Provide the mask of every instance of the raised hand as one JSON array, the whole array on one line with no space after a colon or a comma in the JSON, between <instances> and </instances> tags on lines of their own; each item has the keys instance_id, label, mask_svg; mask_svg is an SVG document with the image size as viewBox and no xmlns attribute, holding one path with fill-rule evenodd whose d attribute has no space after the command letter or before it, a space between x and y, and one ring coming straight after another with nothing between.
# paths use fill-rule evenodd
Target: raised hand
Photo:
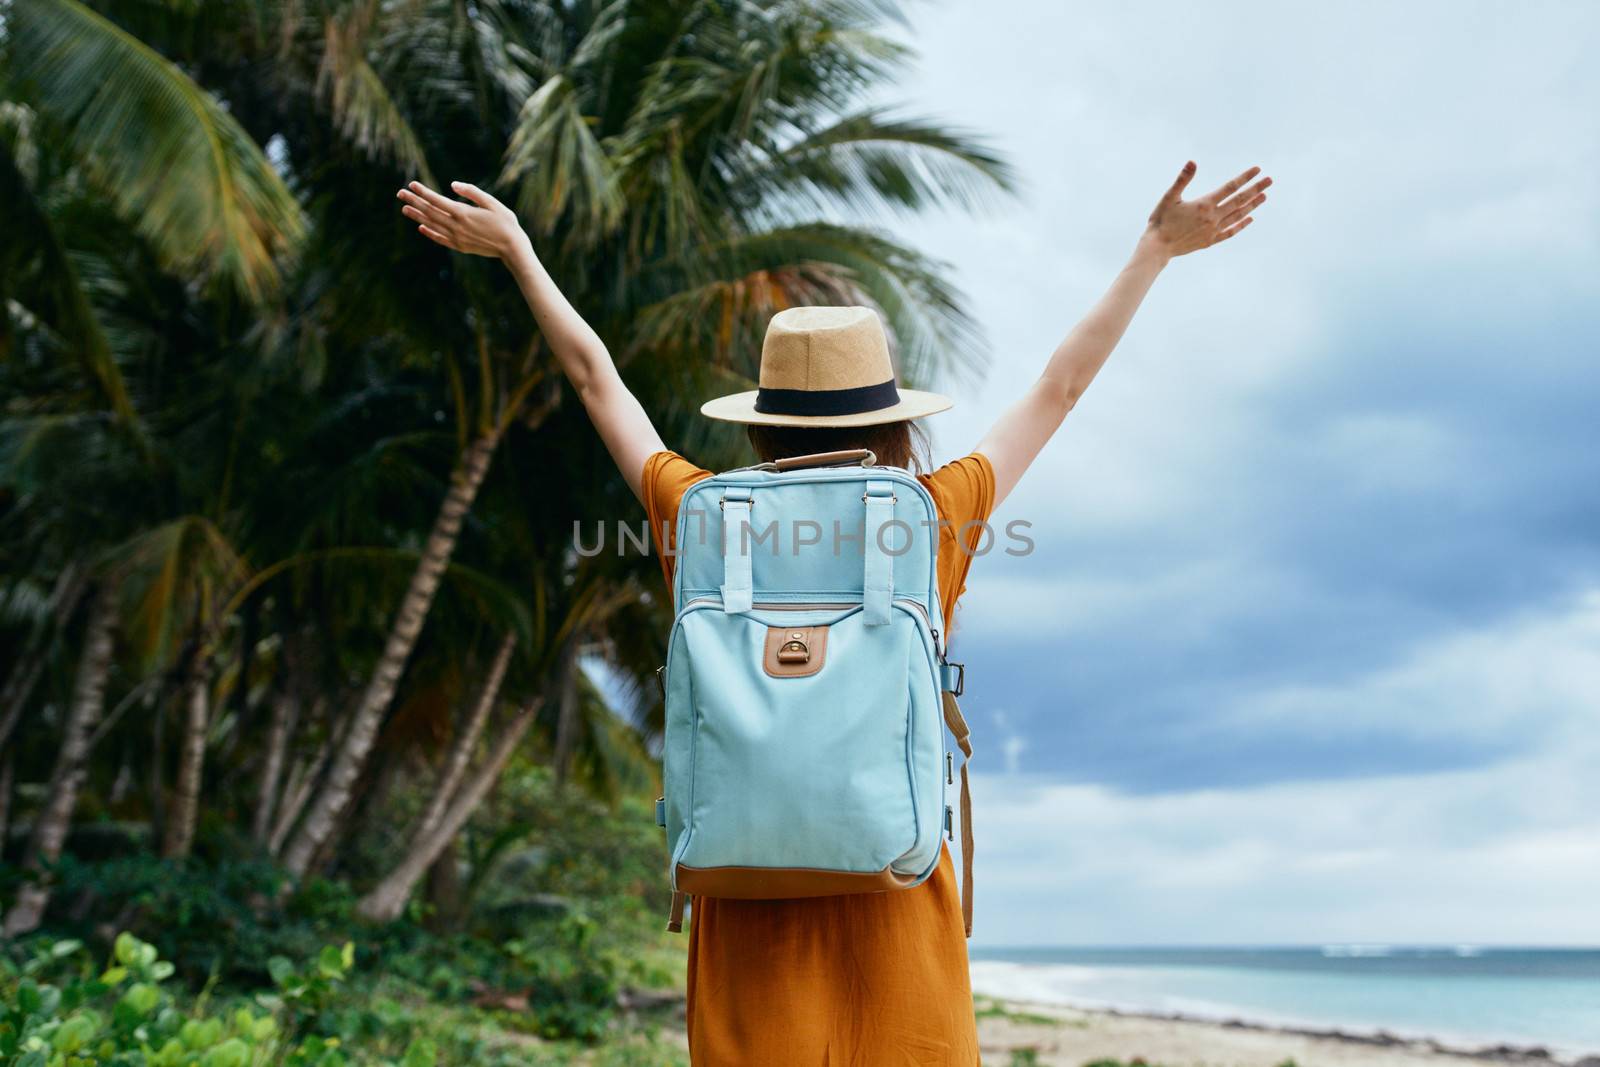
<instances>
[{"instance_id":1,"label":"raised hand","mask_svg":"<svg viewBox=\"0 0 1600 1067\"><path fill-rule=\"evenodd\" d=\"M527 238L514 212L491 195L468 183L456 181L451 183L452 190L466 199L456 200L445 197L416 180L395 194L403 203L402 214L416 223L421 234L439 244L458 252L507 259Z\"/></svg>"},{"instance_id":2,"label":"raised hand","mask_svg":"<svg viewBox=\"0 0 1600 1067\"><path fill-rule=\"evenodd\" d=\"M1262 171L1259 166L1253 166L1208 194L1186 201L1181 196L1196 172L1196 164L1189 160L1149 216L1145 239L1157 245L1169 256L1179 256L1217 244L1239 233L1254 220L1250 213L1265 201L1265 189L1273 183L1269 176L1245 186Z\"/></svg>"}]
</instances>

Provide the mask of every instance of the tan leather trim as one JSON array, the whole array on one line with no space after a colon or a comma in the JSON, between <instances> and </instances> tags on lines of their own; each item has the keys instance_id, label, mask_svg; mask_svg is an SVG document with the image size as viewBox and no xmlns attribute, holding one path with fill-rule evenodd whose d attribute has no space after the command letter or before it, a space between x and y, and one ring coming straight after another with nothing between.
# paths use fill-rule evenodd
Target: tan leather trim
<instances>
[{"instance_id":1,"label":"tan leather trim","mask_svg":"<svg viewBox=\"0 0 1600 1067\"><path fill-rule=\"evenodd\" d=\"M676 883L681 891L692 895L741 899L785 899L873 892L907 888L916 882L915 876L898 874L887 867L881 871L860 873L798 868L731 867L699 868L679 864L676 869Z\"/></svg>"},{"instance_id":2,"label":"tan leather trim","mask_svg":"<svg viewBox=\"0 0 1600 1067\"><path fill-rule=\"evenodd\" d=\"M782 458L773 462L773 467L779 471L786 471L849 464L853 465L872 466L877 462L875 453L867 449L857 449L826 452L796 457Z\"/></svg>"},{"instance_id":3,"label":"tan leather trim","mask_svg":"<svg viewBox=\"0 0 1600 1067\"><path fill-rule=\"evenodd\" d=\"M763 669L770 676L777 678L807 677L816 674L823 668L826 653L828 626L768 626L763 653Z\"/></svg>"}]
</instances>

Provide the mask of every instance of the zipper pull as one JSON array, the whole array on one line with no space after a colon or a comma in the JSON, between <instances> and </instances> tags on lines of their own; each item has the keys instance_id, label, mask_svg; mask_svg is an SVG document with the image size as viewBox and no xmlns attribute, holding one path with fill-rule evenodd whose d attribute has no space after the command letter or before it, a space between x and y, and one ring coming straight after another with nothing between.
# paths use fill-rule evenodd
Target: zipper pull
<instances>
[{"instance_id":1,"label":"zipper pull","mask_svg":"<svg viewBox=\"0 0 1600 1067\"><path fill-rule=\"evenodd\" d=\"M954 784L953 775L953 753L948 750L945 754L945 759L947 780L947 784Z\"/></svg>"}]
</instances>

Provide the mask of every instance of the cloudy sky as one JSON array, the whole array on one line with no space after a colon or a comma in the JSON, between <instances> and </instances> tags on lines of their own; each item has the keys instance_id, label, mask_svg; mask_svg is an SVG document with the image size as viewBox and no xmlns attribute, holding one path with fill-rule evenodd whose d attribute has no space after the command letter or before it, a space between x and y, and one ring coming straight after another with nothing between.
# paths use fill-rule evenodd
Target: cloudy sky
<instances>
[{"instance_id":1,"label":"cloudy sky","mask_svg":"<svg viewBox=\"0 0 1600 1067\"><path fill-rule=\"evenodd\" d=\"M1187 158L1198 161L1197 192L1257 163L1276 179L1255 224L1236 240L1171 264L1101 376L995 521L1029 520L1038 550L1025 560L994 554L975 563L956 631L977 747L978 944L1385 941L1600 944L1600 543L1600 38L1600 3L951 3L912 8L919 69L887 99L986 134L1019 168L1024 195L976 218L957 214L900 226L903 236L951 265L994 349L987 385L933 423L942 456L968 450L1121 268L1154 202Z\"/></svg>"}]
</instances>

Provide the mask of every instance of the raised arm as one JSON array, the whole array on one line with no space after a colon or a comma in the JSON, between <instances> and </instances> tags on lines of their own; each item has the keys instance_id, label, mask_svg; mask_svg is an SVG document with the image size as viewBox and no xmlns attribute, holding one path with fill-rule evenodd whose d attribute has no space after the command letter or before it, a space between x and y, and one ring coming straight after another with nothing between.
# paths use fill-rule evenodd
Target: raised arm
<instances>
[{"instance_id":1,"label":"raised arm","mask_svg":"<svg viewBox=\"0 0 1600 1067\"><path fill-rule=\"evenodd\" d=\"M623 382L605 345L561 292L535 254L531 242L512 211L488 193L464 182L451 182L452 189L466 200L452 200L415 181L397 193L405 216L417 223L421 234L453 251L500 258L512 272L541 330L634 496L642 496L640 483L646 458L665 447L644 409Z\"/></svg>"},{"instance_id":2,"label":"raised arm","mask_svg":"<svg viewBox=\"0 0 1600 1067\"><path fill-rule=\"evenodd\" d=\"M1055 349L1039 378L987 433L977 447L990 461L996 476L995 504L1006 498L1109 357L1155 279L1171 259L1227 240L1252 222L1251 211L1264 202L1270 176L1246 185L1261 172L1259 166L1250 168L1207 195L1184 202L1181 194L1195 174L1195 163L1189 161L1155 207L1131 257L1101 299Z\"/></svg>"}]
</instances>

